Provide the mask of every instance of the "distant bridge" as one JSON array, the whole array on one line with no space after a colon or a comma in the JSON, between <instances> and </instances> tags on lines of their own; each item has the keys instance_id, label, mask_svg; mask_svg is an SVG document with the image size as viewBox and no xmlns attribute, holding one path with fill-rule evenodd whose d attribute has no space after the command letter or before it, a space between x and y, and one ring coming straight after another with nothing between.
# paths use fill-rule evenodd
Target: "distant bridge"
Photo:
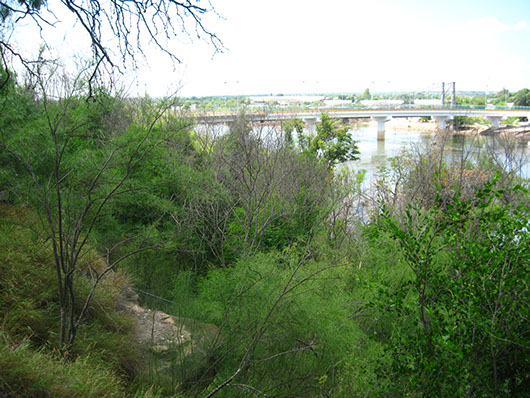
<instances>
[{"instance_id":1,"label":"distant bridge","mask_svg":"<svg viewBox=\"0 0 530 398\"><path fill-rule=\"evenodd\" d=\"M378 122L378 135L384 138L385 124L394 117L430 117L438 123L439 128L443 129L447 128L447 122L457 116L481 116L491 121L493 127L499 127L501 121L510 116L530 118L530 107L478 106L464 106L460 105L439 107L433 106L405 105L398 105L373 108L358 106L331 108L310 107L306 108L285 108L275 107L264 110L245 110L245 117L252 121L279 121L297 118L302 120L311 128L318 122L322 113L327 113L330 117L346 119L351 118L370 118ZM196 116L199 123L228 123L236 120L237 114L228 111L207 113Z\"/></svg>"}]
</instances>

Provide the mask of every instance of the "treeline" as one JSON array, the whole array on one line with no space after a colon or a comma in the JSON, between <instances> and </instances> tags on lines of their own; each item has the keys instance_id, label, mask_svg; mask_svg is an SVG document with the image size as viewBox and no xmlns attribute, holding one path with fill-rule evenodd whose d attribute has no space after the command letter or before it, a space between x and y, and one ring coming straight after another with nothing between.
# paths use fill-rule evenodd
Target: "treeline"
<instances>
[{"instance_id":1,"label":"treeline","mask_svg":"<svg viewBox=\"0 0 530 398\"><path fill-rule=\"evenodd\" d=\"M485 105L489 104L502 106L512 103L516 106L530 106L530 99L529 90L526 88L515 92L511 92L505 89L495 93L479 92L474 91L468 92L459 92L456 96L456 104L463 105ZM366 89L364 93L325 94L326 98L331 99L338 99L350 101L353 103L360 103L361 100L371 99L376 100L403 100L405 104L413 104L415 99L442 99L441 92L399 92L377 93L371 94L369 89ZM192 97L184 98L179 106L186 110L242 109L251 102L247 96L232 96L220 96ZM451 101L451 95L447 93L445 101L449 104Z\"/></svg>"},{"instance_id":2,"label":"treeline","mask_svg":"<svg viewBox=\"0 0 530 398\"><path fill-rule=\"evenodd\" d=\"M50 363L59 363L86 388L93 373L110 395L151 396L316 396L522 396L530 391L528 278L529 252L528 181L520 175L525 160L512 142L497 142L506 148L501 157L486 151L477 157L446 158L443 135L424 151L406 151L378 174L372 192L362 189L362 173L355 175L338 165L359 155L346 127L324 115L312 135L296 120L287 121L279 128L251 126L243 111L231 126L196 126L192 120L175 112L178 100L126 99L103 88L88 87L86 76L66 77L42 71L30 87L10 81L1 91L0 144L0 191L5 192L2 213L0 274L9 282L0 285L1 347L5 363L0 372L0 393L19 395L98 396L102 389L62 390L20 366L51 368ZM140 293L145 306L218 326L221 334L207 349L207 361L193 362L186 347L175 347L168 368L146 371L130 343L131 326L113 307L126 278Z\"/></svg>"}]
</instances>

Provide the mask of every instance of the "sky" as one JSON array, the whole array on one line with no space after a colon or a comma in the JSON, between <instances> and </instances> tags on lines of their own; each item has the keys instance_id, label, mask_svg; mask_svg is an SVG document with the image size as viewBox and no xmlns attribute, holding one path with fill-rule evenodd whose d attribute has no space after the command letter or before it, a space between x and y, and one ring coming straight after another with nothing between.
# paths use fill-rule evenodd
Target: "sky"
<instances>
[{"instance_id":1,"label":"sky","mask_svg":"<svg viewBox=\"0 0 530 398\"><path fill-rule=\"evenodd\" d=\"M362 0L274 0L262 1L238 0L210 0L216 12L207 15L203 23L223 41L224 50L217 54L213 47L200 40L191 41L185 36L171 43L182 63L175 66L167 57L148 46L146 50L147 58L138 69L127 71L125 77L130 91L157 96L166 95L177 89L180 96L202 96L335 93L363 92L367 87L372 92L422 91L441 90L441 82L456 82L456 90L498 91L504 88L514 91L530 86L530 1L526 0ZM66 51L82 51L84 39L79 28L64 22L45 34L47 41L55 42ZM208 1L202 0L200 4L207 7Z\"/></svg>"}]
</instances>

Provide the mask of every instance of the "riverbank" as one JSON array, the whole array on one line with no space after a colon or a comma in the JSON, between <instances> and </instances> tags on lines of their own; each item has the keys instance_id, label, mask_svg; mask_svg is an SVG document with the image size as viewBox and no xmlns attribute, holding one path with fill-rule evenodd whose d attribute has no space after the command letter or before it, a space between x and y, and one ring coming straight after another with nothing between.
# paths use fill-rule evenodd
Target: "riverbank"
<instances>
[{"instance_id":1,"label":"riverbank","mask_svg":"<svg viewBox=\"0 0 530 398\"><path fill-rule=\"evenodd\" d=\"M490 136L504 134L512 136L517 138L530 139L530 125L522 126L518 126L504 125L498 128L493 128L490 126L476 123L453 132L462 135L471 135L478 134L486 136ZM437 122L431 121L421 121L421 118L415 117L410 118L394 118L385 124L386 131L406 131L429 132L434 132L437 130L438 126ZM367 120L366 125L372 128L377 128L377 122L371 120Z\"/></svg>"},{"instance_id":2,"label":"riverbank","mask_svg":"<svg viewBox=\"0 0 530 398\"><path fill-rule=\"evenodd\" d=\"M491 128L491 127L480 132L481 135L488 136L494 136L501 135L513 137L527 140L530 139L530 125L520 126L514 126L509 125L505 126L502 126L498 128Z\"/></svg>"}]
</instances>

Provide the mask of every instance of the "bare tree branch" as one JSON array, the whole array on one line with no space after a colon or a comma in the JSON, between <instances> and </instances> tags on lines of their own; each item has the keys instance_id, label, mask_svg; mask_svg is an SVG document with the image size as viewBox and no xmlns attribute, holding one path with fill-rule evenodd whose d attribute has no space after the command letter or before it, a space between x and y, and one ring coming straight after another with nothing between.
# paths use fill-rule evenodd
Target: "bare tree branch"
<instances>
[{"instance_id":1,"label":"bare tree branch","mask_svg":"<svg viewBox=\"0 0 530 398\"><path fill-rule=\"evenodd\" d=\"M109 1L93 0L60 0L60 2L79 24L90 40L95 62L93 66L94 72L88 81L93 82L97 73L105 65L120 70L120 64L128 60L136 63L137 54L146 58L144 50L147 46L153 47L166 54L173 62L180 63L182 59L172 47L172 43L184 36L191 40L196 39L207 41L213 47L214 53L222 52L224 47L218 36L205 25L204 18L207 14L217 15L210 2L208 7L200 6L199 0L167 1L135 0L113 0ZM46 3L40 0L0 0L0 28L5 28L9 22L15 31L22 21L30 19L35 26L41 30L46 26L56 26L60 21ZM1 39L0 44L0 53L5 51L16 57L28 71L30 61L16 51L8 41Z\"/></svg>"}]
</instances>

